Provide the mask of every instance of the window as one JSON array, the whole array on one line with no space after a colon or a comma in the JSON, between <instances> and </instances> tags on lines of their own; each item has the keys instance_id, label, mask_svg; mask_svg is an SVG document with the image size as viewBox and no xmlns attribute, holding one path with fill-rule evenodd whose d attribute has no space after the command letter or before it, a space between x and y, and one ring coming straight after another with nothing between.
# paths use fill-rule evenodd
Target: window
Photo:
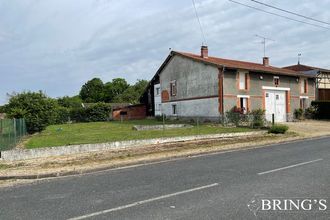
<instances>
[{"instance_id":1,"label":"window","mask_svg":"<svg viewBox=\"0 0 330 220\"><path fill-rule=\"evenodd\" d=\"M170 88L171 96L176 96L177 90L177 88L176 81L172 81L170 84Z\"/></svg>"},{"instance_id":2,"label":"window","mask_svg":"<svg viewBox=\"0 0 330 220\"><path fill-rule=\"evenodd\" d=\"M307 79L302 79L301 82L301 93L307 93L307 83L308 83Z\"/></svg>"},{"instance_id":3,"label":"window","mask_svg":"<svg viewBox=\"0 0 330 220\"><path fill-rule=\"evenodd\" d=\"M280 81L278 76L274 76L274 84L276 87L279 86Z\"/></svg>"},{"instance_id":4,"label":"window","mask_svg":"<svg viewBox=\"0 0 330 220\"><path fill-rule=\"evenodd\" d=\"M247 73L243 72L239 72L239 89L242 90L246 90L247 88Z\"/></svg>"},{"instance_id":5,"label":"window","mask_svg":"<svg viewBox=\"0 0 330 220\"><path fill-rule=\"evenodd\" d=\"M247 112L247 106L248 98L240 98L240 106L239 106L243 113L244 114L248 113Z\"/></svg>"},{"instance_id":6,"label":"window","mask_svg":"<svg viewBox=\"0 0 330 220\"><path fill-rule=\"evenodd\" d=\"M307 105L306 100L308 99L304 98L301 98L300 101L300 108L302 109L306 109L306 103Z\"/></svg>"},{"instance_id":7,"label":"window","mask_svg":"<svg viewBox=\"0 0 330 220\"><path fill-rule=\"evenodd\" d=\"M172 105L172 114L175 115L177 114L177 107L174 103L174 105Z\"/></svg>"},{"instance_id":8,"label":"window","mask_svg":"<svg viewBox=\"0 0 330 220\"><path fill-rule=\"evenodd\" d=\"M157 96L160 95L160 88L156 88L156 94Z\"/></svg>"},{"instance_id":9,"label":"window","mask_svg":"<svg viewBox=\"0 0 330 220\"><path fill-rule=\"evenodd\" d=\"M156 104L156 108L155 111L161 111L161 104Z\"/></svg>"}]
</instances>

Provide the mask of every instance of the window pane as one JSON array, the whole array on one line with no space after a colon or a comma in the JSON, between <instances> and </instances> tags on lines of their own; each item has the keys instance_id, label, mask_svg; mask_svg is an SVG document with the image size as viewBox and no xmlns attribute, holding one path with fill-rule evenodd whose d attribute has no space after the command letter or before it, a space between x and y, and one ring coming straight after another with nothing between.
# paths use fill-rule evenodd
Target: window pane
<instances>
[{"instance_id":1,"label":"window pane","mask_svg":"<svg viewBox=\"0 0 330 220\"><path fill-rule=\"evenodd\" d=\"M240 72L239 75L239 89L246 89L246 74L244 72Z\"/></svg>"}]
</instances>

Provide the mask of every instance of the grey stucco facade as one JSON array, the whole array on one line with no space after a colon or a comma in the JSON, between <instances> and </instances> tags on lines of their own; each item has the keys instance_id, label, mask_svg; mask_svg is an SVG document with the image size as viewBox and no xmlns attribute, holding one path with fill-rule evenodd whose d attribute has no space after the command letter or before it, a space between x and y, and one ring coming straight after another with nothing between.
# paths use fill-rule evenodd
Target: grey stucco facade
<instances>
[{"instance_id":1,"label":"grey stucco facade","mask_svg":"<svg viewBox=\"0 0 330 220\"><path fill-rule=\"evenodd\" d=\"M162 100L162 112L169 116L175 116L172 112L172 105L176 105L177 111L176 116L188 117L191 116L206 116L215 117L219 116L218 105L218 70L216 67L199 62L197 62L187 58L179 56L174 56L160 74L160 79L161 89L163 93L166 92L170 95L168 100ZM170 86L172 81L176 81L177 92L174 97L170 93L171 89Z\"/></svg>"},{"instance_id":2,"label":"grey stucco facade","mask_svg":"<svg viewBox=\"0 0 330 220\"><path fill-rule=\"evenodd\" d=\"M223 88L224 92L224 112L229 111L232 107L237 106L237 95L246 95L250 97L250 110L263 108L263 99L265 98L263 95L264 91L263 87L275 87L274 82L274 75L279 77L279 82L278 88L290 88L290 108L288 113L293 113L295 109L300 108L300 97L308 97L306 105L307 103L308 107L315 98L315 84L313 79L308 79L308 89L307 93L301 93L300 88L300 82L305 78L293 76L287 76L279 74L272 74L260 72L256 72L245 70L234 70L230 71L225 71L224 76L224 84ZM249 76L250 85L248 90L239 90L237 87L237 72L244 71L248 72Z\"/></svg>"},{"instance_id":3,"label":"grey stucco facade","mask_svg":"<svg viewBox=\"0 0 330 220\"><path fill-rule=\"evenodd\" d=\"M280 92L284 103L285 114L293 114L294 110L301 107L301 98L308 107L315 98L315 83L313 78L309 78L294 71L288 72L283 69L269 66L267 57L267 63L261 64L230 60L226 60L219 58L206 58L195 55L183 53L173 52L168 57L155 75L154 83L160 84L161 94L161 112L167 116L188 117L192 117L196 116L210 118L219 117L234 107L240 107L244 102L244 108L247 112L256 109L262 109L266 110L268 93L275 92L276 98ZM306 92L302 92L301 87L302 83L307 84ZM216 63L216 61L225 62L233 66L228 66ZM246 80L239 80L242 73ZM245 86L242 90L240 83L245 82ZM248 67L246 68L241 68L242 65Z\"/></svg>"}]
</instances>

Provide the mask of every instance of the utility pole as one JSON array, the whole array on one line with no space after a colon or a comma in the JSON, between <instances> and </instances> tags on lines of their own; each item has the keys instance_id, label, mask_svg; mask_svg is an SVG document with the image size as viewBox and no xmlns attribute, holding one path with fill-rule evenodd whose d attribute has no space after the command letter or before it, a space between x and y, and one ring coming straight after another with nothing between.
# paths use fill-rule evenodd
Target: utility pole
<instances>
[{"instance_id":1,"label":"utility pole","mask_svg":"<svg viewBox=\"0 0 330 220\"><path fill-rule=\"evenodd\" d=\"M262 42L261 42L263 45L263 54L265 58L266 56L266 45L267 41L266 43L267 39L269 41L276 41L274 40L270 38L269 38L256 34L255 36L262 39Z\"/></svg>"}]
</instances>

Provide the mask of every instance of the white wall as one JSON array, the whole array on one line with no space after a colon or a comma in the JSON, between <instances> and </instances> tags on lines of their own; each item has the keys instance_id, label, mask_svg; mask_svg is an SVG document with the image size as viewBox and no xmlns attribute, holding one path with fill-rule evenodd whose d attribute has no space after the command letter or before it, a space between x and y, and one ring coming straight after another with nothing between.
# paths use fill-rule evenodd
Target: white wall
<instances>
[{"instance_id":1,"label":"white wall","mask_svg":"<svg viewBox=\"0 0 330 220\"><path fill-rule=\"evenodd\" d=\"M217 117L219 116L218 107L219 106L218 102L218 98L206 98L208 99L203 99L189 100L172 102L162 103L162 109L164 114L168 116L174 116L189 117L193 116L212 117ZM172 105L173 105L176 104L177 106L177 114L175 115L172 114Z\"/></svg>"},{"instance_id":2,"label":"white wall","mask_svg":"<svg viewBox=\"0 0 330 220\"><path fill-rule=\"evenodd\" d=\"M154 100L155 116L160 115L162 115L161 104L162 106L161 101L161 89L160 84L155 84L154 87ZM159 94L157 94L157 89L159 90Z\"/></svg>"}]
</instances>

